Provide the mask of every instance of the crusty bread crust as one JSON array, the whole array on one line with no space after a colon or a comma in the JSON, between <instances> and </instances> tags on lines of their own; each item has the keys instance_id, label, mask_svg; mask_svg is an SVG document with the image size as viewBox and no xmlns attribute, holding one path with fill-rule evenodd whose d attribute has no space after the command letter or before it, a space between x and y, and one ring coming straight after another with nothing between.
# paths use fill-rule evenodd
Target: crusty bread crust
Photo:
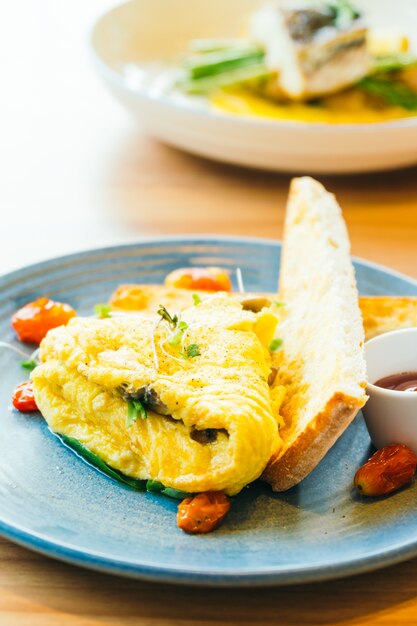
<instances>
[{"instance_id":1,"label":"crusty bread crust","mask_svg":"<svg viewBox=\"0 0 417 626\"><path fill-rule=\"evenodd\" d=\"M296 485L312 471L349 425L365 402L336 392L328 402L322 411L316 415L307 427L290 447L288 447L282 455L271 459L262 477L266 482L270 483L274 491L285 491Z\"/></svg>"},{"instance_id":2,"label":"crusty bread crust","mask_svg":"<svg viewBox=\"0 0 417 626\"><path fill-rule=\"evenodd\" d=\"M337 201L317 181L306 177L292 181L287 210L280 280L280 299L285 302L287 313L278 329L283 340L282 354L278 356L277 364L279 368L275 384L285 384L287 395L282 408L284 423L281 433L284 445L272 457L263 475L275 491L284 491L299 483L319 462L351 422L367 399L365 394L366 376L363 349L364 336L353 269L350 258L347 232Z\"/></svg>"}]
</instances>

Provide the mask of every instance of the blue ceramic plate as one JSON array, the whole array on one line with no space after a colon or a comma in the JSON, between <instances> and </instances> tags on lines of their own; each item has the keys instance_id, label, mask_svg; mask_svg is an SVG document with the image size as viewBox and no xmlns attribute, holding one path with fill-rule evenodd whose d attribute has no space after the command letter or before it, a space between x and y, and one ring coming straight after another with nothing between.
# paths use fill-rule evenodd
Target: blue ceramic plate
<instances>
[{"instance_id":1,"label":"blue ceramic plate","mask_svg":"<svg viewBox=\"0 0 417 626\"><path fill-rule=\"evenodd\" d=\"M234 501L231 513L218 532L205 536L188 536L176 528L175 517L177 502L162 496L133 492L95 471L61 444L49 431L41 418L22 415L9 409L12 388L26 375L19 365L19 357L8 350L0 350L0 532L11 540L53 557L91 568L144 579L181 583L242 586L291 583L325 579L371 570L417 555L417 519L415 509L417 484L385 499L362 501L352 492L352 478L355 471L370 454L370 442L362 418L358 417L312 474L297 487L284 494L273 494L267 485L255 484L244 490ZM168 271L181 266L211 264L242 269L247 290L273 291L277 284L280 248L276 242L246 239L192 239L163 240L93 251L60 258L17 271L0 279L0 340L16 342L9 324L10 316L19 306L41 295L67 301L82 314L91 314L94 304L105 300L120 282L161 282ZM360 292L368 294L417 295L417 283L403 276L358 260L355 264Z\"/></svg>"}]
</instances>

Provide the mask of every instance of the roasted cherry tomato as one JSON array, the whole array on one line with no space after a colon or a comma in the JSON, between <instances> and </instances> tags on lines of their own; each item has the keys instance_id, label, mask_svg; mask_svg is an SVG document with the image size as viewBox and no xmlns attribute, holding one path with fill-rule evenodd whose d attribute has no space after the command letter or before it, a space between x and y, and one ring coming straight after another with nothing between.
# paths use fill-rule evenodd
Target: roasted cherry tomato
<instances>
[{"instance_id":1,"label":"roasted cherry tomato","mask_svg":"<svg viewBox=\"0 0 417 626\"><path fill-rule=\"evenodd\" d=\"M148 298L144 291L138 285L120 285L113 294L110 300L110 306L121 309L134 311L135 310L141 310L147 307Z\"/></svg>"},{"instance_id":2,"label":"roasted cherry tomato","mask_svg":"<svg viewBox=\"0 0 417 626\"><path fill-rule=\"evenodd\" d=\"M218 491L216 492L205 492L192 497L187 498L180 503L178 507L177 520L178 527L184 531L192 534L212 532L221 522L229 511L231 504L229 499L225 496L223 492Z\"/></svg>"},{"instance_id":3,"label":"roasted cherry tomato","mask_svg":"<svg viewBox=\"0 0 417 626\"><path fill-rule=\"evenodd\" d=\"M225 270L215 267L200 268L196 267L194 268L184 268L175 270L168 274L164 282L168 286L192 290L215 291L223 291L230 292L233 288L229 277Z\"/></svg>"},{"instance_id":4,"label":"roasted cherry tomato","mask_svg":"<svg viewBox=\"0 0 417 626\"><path fill-rule=\"evenodd\" d=\"M416 471L417 463L417 456L411 449L402 444L394 444L385 447L377 451L356 473L354 479L354 484L357 490L361 495L372 496L384 495L393 492L412 480Z\"/></svg>"},{"instance_id":5,"label":"roasted cherry tomato","mask_svg":"<svg viewBox=\"0 0 417 626\"><path fill-rule=\"evenodd\" d=\"M29 381L20 384L16 387L13 393L12 398L12 402L14 407L21 412L26 413L34 412L38 410L34 396L33 387L32 383Z\"/></svg>"},{"instance_id":6,"label":"roasted cherry tomato","mask_svg":"<svg viewBox=\"0 0 417 626\"><path fill-rule=\"evenodd\" d=\"M67 304L53 301L44 297L27 304L16 312L11 320L12 326L16 332L20 341L39 344L50 329L66 324L76 314L73 308Z\"/></svg>"}]
</instances>

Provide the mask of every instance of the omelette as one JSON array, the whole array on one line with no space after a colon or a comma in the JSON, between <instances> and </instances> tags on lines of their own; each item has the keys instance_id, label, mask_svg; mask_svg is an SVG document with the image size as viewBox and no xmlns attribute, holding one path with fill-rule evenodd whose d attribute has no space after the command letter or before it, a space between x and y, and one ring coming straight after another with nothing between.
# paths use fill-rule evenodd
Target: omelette
<instances>
[{"instance_id":1,"label":"omelette","mask_svg":"<svg viewBox=\"0 0 417 626\"><path fill-rule=\"evenodd\" d=\"M102 319L76 317L65 326L50 330L40 346L40 365L31 373L37 406L53 432L76 439L111 467L130 477L156 480L171 488L192 492L223 490L228 495L237 494L243 487L260 476L273 452L279 448L279 409L285 393L284 387L271 386L271 357L268 346L275 333L278 319L272 307L256 312L244 308L242 304L221 293L208 297L183 311L180 315L172 315L162 307L159 315L131 314ZM141 409L133 418L130 412L132 404Z\"/></svg>"}]
</instances>

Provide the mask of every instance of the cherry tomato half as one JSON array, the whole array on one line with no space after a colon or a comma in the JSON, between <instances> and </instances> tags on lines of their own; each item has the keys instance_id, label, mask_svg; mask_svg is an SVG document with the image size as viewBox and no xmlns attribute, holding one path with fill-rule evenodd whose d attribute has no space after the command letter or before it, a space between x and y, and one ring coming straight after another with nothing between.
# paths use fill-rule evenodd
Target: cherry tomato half
<instances>
[{"instance_id":1,"label":"cherry tomato half","mask_svg":"<svg viewBox=\"0 0 417 626\"><path fill-rule=\"evenodd\" d=\"M409 448L403 444L391 444L380 449L363 465L359 469L356 473L354 479L354 484L357 490L361 495L368 496L378 496L388 494L398 489L411 481L416 471L417 465L417 455Z\"/></svg>"},{"instance_id":2,"label":"cherry tomato half","mask_svg":"<svg viewBox=\"0 0 417 626\"><path fill-rule=\"evenodd\" d=\"M218 526L227 514L231 505L230 500L225 496L223 492L218 491L216 492L209 492L201 493L195 496L187 498L180 503L178 507L177 520L178 527L184 531L193 534L210 532Z\"/></svg>"},{"instance_id":3,"label":"cherry tomato half","mask_svg":"<svg viewBox=\"0 0 417 626\"><path fill-rule=\"evenodd\" d=\"M18 384L15 389L12 396L12 402L14 407L21 412L28 413L38 411L38 408L34 396L33 387L32 382L28 381Z\"/></svg>"},{"instance_id":4,"label":"cherry tomato half","mask_svg":"<svg viewBox=\"0 0 417 626\"><path fill-rule=\"evenodd\" d=\"M224 291L229 292L233 289L231 281L225 270L215 267L196 267L194 268L183 268L175 270L168 274L165 279L165 284L168 286L191 290L216 291Z\"/></svg>"},{"instance_id":5,"label":"cherry tomato half","mask_svg":"<svg viewBox=\"0 0 417 626\"><path fill-rule=\"evenodd\" d=\"M27 304L17 311L12 318L11 323L20 341L39 344L50 329L66 324L76 314L73 308L67 304L53 301L47 298L43 297L35 301Z\"/></svg>"}]
</instances>

